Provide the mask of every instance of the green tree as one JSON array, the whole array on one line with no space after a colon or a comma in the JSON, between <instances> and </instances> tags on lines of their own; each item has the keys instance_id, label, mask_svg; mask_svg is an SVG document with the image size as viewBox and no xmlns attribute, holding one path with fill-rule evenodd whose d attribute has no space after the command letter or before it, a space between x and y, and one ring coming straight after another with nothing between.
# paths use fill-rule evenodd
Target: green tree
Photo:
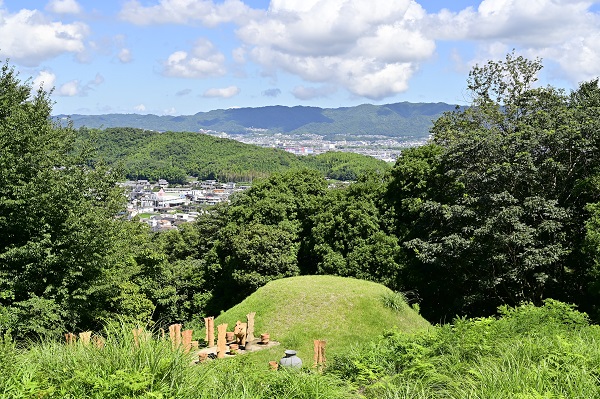
<instances>
[{"instance_id":1,"label":"green tree","mask_svg":"<svg viewBox=\"0 0 600 399\"><path fill-rule=\"evenodd\" d=\"M69 127L61 128L53 124L51 117L51 102L48 94L41 90L33 91L30 82L21 82L14 69L5 62L0 73L0 232L0 314L5 314L10 323L2 327L12 327L22 333L53 333L79 327L91 326L103 304L91 299L105 298L107 282L112 270L119 269L127 260L123 256L122 223L113 217L123 208L125 198L115 187L116 173L98 164L93 169L89 165L86 151L75 149L75 131Z\"/></svg>"},{"instance_id":2,"label":"green tree","mask_svg":"<svg viewBox=\"0 0 600 399\"><path fill-rule=\"evenodd\" d=\"M590 182L598 171L598 88L597 81L582 84L571 96L551 87L532 88L536 74L542 68L539 60L531 61L510 53L505 60L475 67L469 76L468 87L473 95L472 107L445 114L434 123L432 145L406 154L396 165L389 195L393 200L399 219L397 229L409 252L407 276L418 289L425 303L422 308L432 317L452 317L457 314L478 315L492 313L501 304L515 305L525 300L540 304L543 298L581 299L577 294L584 286L583 278L589 267L582 255L584 223L587 218L586 203L597 201L599 190Z\"/></svg>"},{"instance_id":3,"label":"green tree","mask_svg":"<svg viewBox=\"0 0 600 399\"><path fill-rule=\"evenodd\" d=\"M391 216L383 200L384 193L387 181L380 175L373 173L363 176L356 182L345 188L330 190L313 219L314 226L311 232L310 240L313 247L312 251L317 257L317 268L318 273L353 277L380 282L393 289L399 289L401 285L399 279L402 251L397 238L393 233Z\"/></svg>"}]
</instances>

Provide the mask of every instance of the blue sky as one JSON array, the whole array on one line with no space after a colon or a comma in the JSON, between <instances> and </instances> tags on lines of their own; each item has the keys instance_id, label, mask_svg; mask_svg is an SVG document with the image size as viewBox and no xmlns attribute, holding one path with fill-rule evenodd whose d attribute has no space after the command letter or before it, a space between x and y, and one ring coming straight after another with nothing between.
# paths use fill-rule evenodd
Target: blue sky
<instances>
[{"instance_id":1,"label":"blue sky","mask_svg":"<svg viewBox=\"0 0 600 399\"><path fill-rule=\"evenodd\" d=\"M401 102L440 102L468 104L465 82L471 66L492 59L501 59L512 50L529 58L541 57L545 67L540 75L540 83L570 89L575 88L579 82L600 76L600 1L565 0L211 0L0 0L0 58L10 60L24 79L31 77L33 84L48 89L53 86L54 112L70 114L138 113L185 115L214 109L273 105L334 107Z\"/></svg>"}]
</instances>

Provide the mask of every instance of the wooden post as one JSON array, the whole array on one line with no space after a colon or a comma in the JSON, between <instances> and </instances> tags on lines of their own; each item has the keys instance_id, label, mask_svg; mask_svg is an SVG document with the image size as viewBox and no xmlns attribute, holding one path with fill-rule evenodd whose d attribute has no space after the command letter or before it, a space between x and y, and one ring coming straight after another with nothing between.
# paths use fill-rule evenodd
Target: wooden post
<instances>
[{"instance_id":1,"label":"wooden post","mask_svg":"<svg viewBox=\"0 0 600 399\"><path fill-rule=\"evenodd\" d=\"M192 338L193 330L189 329L182 332L183 349L185 353L189 353L191 349L192 346L191 341L192 343Z\"/></svg>"},{"instance_id":2,"label":"wooden post","mask_svg":"<svg viewBox=\"0 0 600 399\"><path fill-rule=\"evenodd\" d=\"M95 335L92 340L94 345L99 349L104 348L105 344L105 341L103 337Z\"/></svg>"},{"instance_id":3,"label":"wooden post","mask_svg":"<svg viewBox=\"0 0 600 399\"><path fill-rule=\"evenodd\" d=\"M226 340L225 336L227 331L227 326L229 326L225 323L217 326L218 333L217 344L217 358L223 358L225 357L226 347Z\"/></svg>"},{"instance_id":4,"label":"wooden post","mask_svg":"<svg viewBox=\"0 0 600 399\"><path fill-rule=\"evenodd\" d=\"M181 344L181 324L174 324L169 326L169 336L172 343L172 349L175 350L179 348Z\"/></svg>"},{"instance_id":5,"label":"wooden post","mask_svg":"<svg viewBox=\"0 0 600 399\"><path fill-rule=\"evenodd\" d=\"M247 341L251 342L255 339L254 334L254 320L256 312L252 312L248 314L247 315L247 334L246 332Z\"/></svg>"},{"instance_id":6,"label":"wooden post","mask_svg":"<svg viewBox=\"0 0 600 399\"><path fill-rule=\"evenodd\" d=\"M136 329L132 329L132 332L134 340L134 345L136 348L139 347L140 342L140 338L143 332L143 330L142 328L138 328Z\"/></svg>"},{"instance_id":7,"label":"wooden post","mask_svg":"<svg viewBox=\"0 0 600 399\"><path fill-rule=\"evenodd\" d=\"M205 339L206 342L208 347L212 347L215 345L214 326L214 317L209 317L205 318L204 317L206 330Z\"/></svg>"},{"instance_id":8,"label":"wooden post","mask_svg":"<svg viewBox=\"0 0 600 399\"><path fill-rule=\"evenodd\" d=\"M81 342L85 345L89 345L91 337L92 332L90 331L86 331L88 332L83 332L79 333L79 337Z\"/></svg>"},{"instance_id":9,"label":"wooden post","mask_svg":"<svg viewBox=\"0 0 600 399\"><path fill-rule=\"evenodd\" d=\"M71 333L66 333L65 335L66 343L67 345L71 345L75 343L76 342L76 338L75 334Z\"/></svg>"},{"instance_id":10,"label":"wooden post","mask_svg":"<svg viewBox=\"0 0 600 399\"><path fill-rule=\"evenodd\" d=\"M314 362L313 367L321 369L325 366L326 359L325 356L325 352L326 340L314 340Z\"/></svg>"}]
</instances>

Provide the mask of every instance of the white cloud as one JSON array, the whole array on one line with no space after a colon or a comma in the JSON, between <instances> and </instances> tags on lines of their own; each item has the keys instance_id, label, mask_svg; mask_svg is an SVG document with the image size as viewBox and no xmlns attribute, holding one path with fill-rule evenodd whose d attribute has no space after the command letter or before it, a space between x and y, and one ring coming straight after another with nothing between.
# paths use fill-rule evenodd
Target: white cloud
<instances>
[{"instance_id":1,"label":"white cloud","mask_svg":"<svg viewBox=\"0 0 600 399\"><path fill-rule=\"evenodd\" d=\"M176 109L175 107L171 107L167 109L164 109L163 111L163 115L175 115L176 113Z\"/></svg>"},{"instance_id":2,"label":"white cloud","mask_svg":"<svg viewBox=\"0 0 600 399\"><path fill-rule=\"evenodd\" d=\"M40 12L35 10L22 9L16 13L10 13L0 5L0 48L4 55L8 56L11 60L26 66L37 66L43 61L57 56L63 53L82 53L85 48L84 41L89 33L89 28L85 24L78 22L68 24L60 22L53 22Z\"/></svg>"},{"instance_id":3,"label":"white cloud","mask_svg":"<svg viewBox=\"0 0 600 399\"><path fill-rule=\"evenodd\" d=\"M483 0L477 9L469 8L455 14L446 10L428 17L428 33L437 40L465 40L476 41L480 47L480 52L476 61L480 62L490 58L497 59L502 58L506 51L516 47L524 54L530 57L540 56L545 59L555 60L562 68L565 74L574 82L591 78L600 75L600 47L599 43L600 31L600 15L588 10L597 1L585 0L543 0L527 1L505 0ZM504 50L504 54L497 53Z\"/></svg>"},{"instance_id":4,"label":"white cloud","mask_svg":"<svg viewBox=\"0 0 600 399\"><path fill-rule=\"evenodd\" d=\"M196 43L190 55L185 51L177 51L171 54L163 64L163 74L167 76L187 78L203 78L221 76L225 74L226 70L224 65L225 61L225 56L217 50L213 44L208 39L200 38Z\"/></svg>"},{"instance_id":5,"label":"white cloud","mask_svg":"<svg viewBox=\"0 0 600 399\"><path fill-rule=\"evenodd\" d=\"M76 0L51 0L46 7L47 10L58 14L78 14L82 11L81 7Z\"/></svg>"},{"instance_id":6,"label":"white cloud","mask_svg":"<svg viewBox=\"0 0 600 399\"><path fill-rule=\"evenodd\" d=\"M132 56L131 51L127 48L123 48L119 51L118 56L118 58L121 63L128 63L132 61Z\"/></svg>"},{"instance_id":7,"label":"white cloud","mask_svg":"<svg viewBox=\"0 0 600 399\"><path fill-rule=\"evenodd\" d=\"M435 51L435 42L421 31L426 14L418 4L410 0L385 1L381 0L272 0L268 12L264 16L249 21L238 29L238 35L248 48L248 55L254 61L262 65L268 74L280 69L298 76L307 81L344 87L353 94L374 99L381 99L407 90L409 80L418 69L419 63L431 57ZM300 96L307 95L303 90L299 90Z\"/></svg>"},{"instance_id":8,"label":"white cloud","mask_svg":"<svg viewBox=\"0 0 600 399\"><path fill-rule=\"evenodd\" d=\"M146 106L143 104L139 104L133 107L134 111L139 112L144 112L146 110Z\"/></svg>"},{"instance_id":9,"label":"white cloud","mask_svg":"<svg viewBox=\"0 0 600 399\"><path fill-rule=\"evenodd\" d=\"M121 19L140 25L157 24L203 24L211 27L221 23L232 22L238 25L236 33L241 42L229 55L237 65L232 68L233 74L250 61L262 66L262 74L275 77L280 70L304 79L303 90L316 86L344 88L354 95L378 100L404 92L422 64L436 56L436 43L443 41L467 42L477 46L475 59L463 59L466 53L452 53L449 58L458 67L464 68L491 58L499 59L514 48L530 58L539 57L556 62L566 76L575 82L600 75L600 13L589 10L600 0L481 0L476 7L468 7L459 12L444 10L430 15L414 0L271 0L267 10L252 9L241 0L156 0L145 6L141 0L126 0L120 14ZM200 40L191 51L176 51L164 63L164 75L192 78L219 76L225 75L225 56L207 40ZM298 89L301 97L309 93Z\"/></svg>"},{"instance_id":10,"label":"white cloud","mask_svg":"<svg viewBox=\"0 0 600 399\"><path fill-rule=\"evenodd\" d=\"M81 95L82 93L82 88L79 81L77 80L72 80L60 86L60 87L57 94L61 96L71 97Z\"/></svg>"},{"instance_id":11,"label":"white cloud","mask_svg":"<svg viewBox=\"0 0 600 399\"><path fill-rule=\"evenodd\" d=\"M52 72L45 70L41 70L38 74L33 80L33 88L37 90L40 87L47 92L53 89L56 79L56 75Z\"/></svg>"},{"instance_id":12,"label":"white cloud","mask_svg":"<svg viewBox=\"0 0 600 399\"><path fill-rule=\"evenodd\" d=\"M89 91L94 90L94 88L102 84L105 80L103 76L98 72L95 77L84 85L78 80L72 80L68 82L61 85L56 93L60 96L64 96L69 97L78 96L83 97L88 95Z\"/></svg>"},{"instance_id":13,"label":"white cloud","mask_svg":"<svg viewBox=\"0 0 600 399\"><path fill-rule=\"evenodd\" d=\"M212 88L207 90L203 93L203 97L212 98L218 97L223 98L230 98L239 94L241 90L236 86L231 86L224 88Z\"/></svg>"},{"instance_id":14,"label":"white cloud","mask_svg":"<svg viewBox=\"0 0 600 399\"><path fill-rule=\"evenodd\" d=\"M160 0L157 5L149 6L144 6L137 0L130 0L124 4L119 15L121 19L139 25L165 24L169 23L186 24L199 22L207 26L215 26L221 23L236 21L240 23L249 18L260 13L246 5L240 0L226 0L221 3L216 4L211 0Z\"/></svg>"}]
</instances>

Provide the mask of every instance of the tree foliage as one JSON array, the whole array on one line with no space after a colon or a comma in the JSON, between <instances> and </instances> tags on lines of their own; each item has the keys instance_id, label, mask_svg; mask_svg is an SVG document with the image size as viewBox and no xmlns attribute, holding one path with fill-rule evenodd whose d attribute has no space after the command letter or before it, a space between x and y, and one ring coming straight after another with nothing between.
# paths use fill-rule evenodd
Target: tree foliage
<instances>
[{"instance_id":1,"label":"tree foliage","mask_svg":"<svg viewBox=\"0 0 600 399\"><path fill-rule=\"evenodd\" d=\"M96 159L101 159L110 164L121 164L127 177L131 179L147 179L155 181L161 178L175 184L185 183L188 176L194 176L200 179L216 179L228 181L250 181L267 177L271 174L304 167L319 170L326 177L341 180L352 180L368 170L385 170L389 166L383 161L359 154L339 153L328 153L315 156L296 156L281 149L264 148L232 140L213 137L205 134L186 132L166 132L162 133L132 128L112 128L100 130L80 128L78 144L93 141L97 149Z\"/></svg>"},{"instance_id":2,"label":"tree foliage","mask_svg":"<svg viewBox=\"0 0 600 399\"><path fill-rule=\"evenodd\" d=\"M50 120L51 104L48 94L40 90L34 92L29 82L21 82L14 70L6 62L0 73L0 232L0 313L4 313L10 322L7 326L19 326L20 330L35 333L50 332L88 323L100 312L103 302L93 302L92 298L100 299L106 292L105 288L112 273L122 265L121 252L121 223L113 218L122 207L124 198L115 186L116 173L99 164L96 168L87 167L86 150L75 150L75 133L72 129L56 127Z\"/></svg>"},{"instance_id":3,"label":"tree foliage","mask_svg":"<svg viewBox=\"0 0 600 399\"><path fill-rule=\"evenodd\" d=\"M600 137L597 133L600 92L597 81L582 84L570 95L551 87L532 88L536 74L541 68L540 60L530 61L510 53L503 62L490 61L484 67L475 67L469 76L468 87L473 95L473 107L446 114L434 123L432 143L424 148L407 152L396 165L389 195L395 205L398 221L398 231L410 255L409 278L419 289L431 317L451 317L455 314L488 314L501 304L515 305L523 301L539 303L548 296L576 299L583 286L589 265L582 257L583 240L582 229L588 216L585 205L598 200L599 192L594 184L599 165Z\"/></svg>"}]
</instances>

